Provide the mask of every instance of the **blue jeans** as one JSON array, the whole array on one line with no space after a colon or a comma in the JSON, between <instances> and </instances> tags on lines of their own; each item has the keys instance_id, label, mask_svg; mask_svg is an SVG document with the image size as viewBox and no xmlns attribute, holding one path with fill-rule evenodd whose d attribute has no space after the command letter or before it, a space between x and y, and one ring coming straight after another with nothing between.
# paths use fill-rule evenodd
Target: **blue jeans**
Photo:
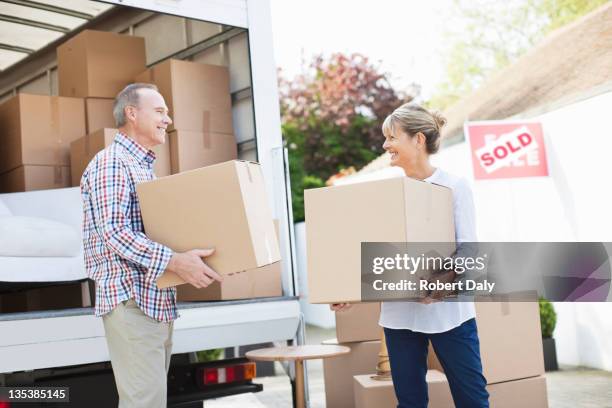
<instances>
[{"instance_id":1,"label":"blue jeans","mask_svg":"<svg viewBox=\"0 0 612 408\"><path fill-rule=\"evenodd\" d=\"M482 373L477 327L475 319L470 319L459 326L446 332L440 333L426 333L416 332L406 329L384 329L392 373L394 388L399 403L397 408L427 408L428 402L428 389L426 381L428 344L430 340L447 377L456 408L489 408L488 399L489 395L486 389L486 380Z\"/></svg>"}]
</instances>

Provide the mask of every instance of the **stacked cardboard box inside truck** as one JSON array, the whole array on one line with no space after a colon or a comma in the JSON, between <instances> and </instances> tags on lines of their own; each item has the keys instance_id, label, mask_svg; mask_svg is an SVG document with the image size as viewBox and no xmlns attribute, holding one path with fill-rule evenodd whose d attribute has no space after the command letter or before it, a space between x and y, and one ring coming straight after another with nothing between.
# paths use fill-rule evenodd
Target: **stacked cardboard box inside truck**
<instances>
[{"instance_id":1,"label":"stacked cardboard box inside truck","mask_svg":"<svg viewBox=\"0 0 612 408\"><path fill-rule=\"evenodd\" d=\"M85 30L58 47L59 96L19 94L0 105L0 133L4 137L0 153L0 192L14 192L67 187L71 186L70 153L70 143L99 128L115 126L112 120L112 99L120 89L130 82L133 76L145 68L144 39L112 33Z\"/></svg>"},{"instance_id":2,"label":"stacked cardboard box inside truck","mask_svg":"<svg viewBox=\"0 0 612 408\"><path fill-rule=\"evenodd\" d=\"M146 68L145 38L108 32L84 30L57 47L59 96L48 96L19 94L0 105L0 131L3 141L0 147L0 193L79 186L83 171L95 155L113 142L117 132L113 112L114 97L129 83L144 82L156 84L164 97L173 123L169 127L165 143L152 149L156 155L154 171L160 182L154 186L170 186L174 196L179 202L196 204L192 212L177 212L171 213L188 222L180 231L183 237L196 238L191 244L206 243L219 251L208 260L213 268L219 267L226 278L222 284L215 283L205 290L183 285L178 290L178 300L223 300L282 295L279 249L258 164L237 161L237 147L233 126L229 71L227 67L170 59ZM163 211L148 219L147 234L166 243L163 235L158 235L157 221L172 218ZM220 223L217 230L205 229L187 231L205 218L201 214L207 214ZM143 193L155 203L168 203L166 192L157 193L143 186L150 194ZM30 306L23 293L11 297L13 305ZM178 221L162 226L165 232L177 231ZM168 245L177 250L191 249L168 241ZM242 225L236 218L240 208L244 216ZM144 198L144 212L152 211L147 205L150 201ZM178 174L176 179L164 180L172 174ZM225 166L201 169L226 162ZM178 175L188 171L196 171L190 175ZM223 268L227 261L234 266ZM202 183L203 191L194 187ZM219 199L216 204L209 194Z\"/></svg>"},{"instance_id":3,"label":"stacked cardboard box inside truck","mask_svg":"<svg viewBox=\"0 0 612 408\"><path fill-rule=\"evenodd\" d=\"M227 67L170 59L153 66L135 77L135 82L155 83L164 98L169 109L169 114L173 121L168 130L168 134L173 174L235 159L237 158L237 147L233 133L231 100L229 80L229 72Z\"/></svg>"},{"instance_id":4,"label":"stacked cardboard box inside truck","mask_svg":"<svg viewBox=\"0 0 612 408\"><path fill-rule=\"evenodd\" d=\"M70 185L69 152L70 142L82 136L85 132L84 109L83 100L79 98L23 94L19 94L0 104L0 132L2 139L0 150L0 192L13 192L66 187Z\"/></svg>"},{"instance_id":5,"label":"stacked cardboard box inside truck","mask_svg":"<svg viewBox=\"0 0 612 408\"><path fill-rule=\"evenodd\" d=\"M229 73L227 67L176 60L167 60L147 69L144 38L108 32L85 30L57 47L59 96L48 96L19 94L0 105L0 131L5 142L0 150L0 192L10 192L78 186L84 168L95 154L110 143L109 132L115 125L112 109L115 95L129 83L137 81L155 83L165 99L174 123L169 127L166 144L155 149L159 162L155 169L157 176L165 176L237 158L237 146L233 131ZM75 146L72 162L80 164L71 171L70 143L82 138ZM98 138L96 142L88 140Z\"/></svg>"}]
</instances>

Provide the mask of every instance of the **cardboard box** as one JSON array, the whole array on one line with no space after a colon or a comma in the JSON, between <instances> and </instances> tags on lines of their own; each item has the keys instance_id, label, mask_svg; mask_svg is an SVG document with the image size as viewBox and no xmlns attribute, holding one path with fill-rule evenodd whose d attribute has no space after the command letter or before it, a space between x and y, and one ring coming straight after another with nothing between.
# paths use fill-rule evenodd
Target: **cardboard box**
<instances>
[{"instance_id":1,"label":"cardboard box","mask_svg":"<svg viewBox=\"0 0 612 408\"><path fill-rule=\"evenodd\" d=\"M97 153L104 149L112 143L117 133L117 129L102 128L93 133L80 138L72 143L70 147L71 159L71 180L72 186L79 186L82 175L87 166ZM153 147L152 149L156 156L154 167L154 173L159 177L170 175L170 151L168 141L166 143Z\"/></svg>"},{"instance_id":2,"label":"cardboard box","mask_svg":"<svg viewBox=\"0 0 612 408\"><path fill-rule=\"evenodd\" d=\"M233 134L231 99L229 80L229 71L227 67L171 59L162 62L135 76L135 82L155 83L164 97L173 123L167 130L187 130L199 132Z\"/></svg>"},{"instance_id":3,"label":"cardboard box","mask_svg":"<svg viewBox=\"0 0 612 408\"><path fill-rule=\"evenodd\" d=\"M33 311L53 310L62 309L86 307L91 307L95 298L94 287L93 281L87 281L29 289L23 291L4 293L0 294L0 313L13 313Z\"/></svg>"},{"instance_id":4,"label":"cardboard box","mask_svg":"<svg viewBox=\"0 0 612 408\"><path fill-rule=\"evenodd\" d=\"M126 86L131 83L134 76L146 69L145 42L144 38L108 32L89 30L84 30L58 47L57 52L59 88L59 95L63 96L113 98Z\"/></svg>"},{"instance_id":5,"label":"cardboard box","mask_svg":"<svg viewBox=\"0 0 612 408\"><path fill-rule=\"evenodd\" d=\"M309 299L310 303L362 302L362 289L367 289L368 283L361 283L361 242L435 242L454 243L453 203L451 189L404 177L355 184L305 190L305 210ZM450 255L454 249L454 245L445 245L442 255ZM406 295L398 291L397 298Z\"/></svg>"},{"instance_id":6,"label":"cardboard box","mask_svg":"<svg viewBox=\"0 0 612 408\"><path fill-rule=\"evenodd\" d=\"M30 191L71 187L70 176L71 171L69 166L21 166L7 172L0 174L0 193L6 193Z\"/></svg>"},{"instance_id":7,"label":"cardboard box","mask_svg":"<svg viewBox=\"0 0 612 408\"><path fill-rule=\"evenodd\" d=\"M170 148L171 162L171 172L174 174L207 166L228 161L237 159L237 144L235 138L232 134L208 133L191 131L177 130L168 134Z\"/></svg>"},{"instance_id":8,"label":"cardboard box","mask_svg":"<svg viewBox=\"0 0 612 408\"><path fill-rule=\"evenodd\" d=\"M280 261L257 268L245 271L228 274L222 283L216 282L205 288L196 288L191 285L181 285L177 287L177 301L208 301L231 300L282 296L282 266ZM274 222L276 237L279 238L279 223L275 218Z\"/></svg>"},{"instance_id":9,"label":"cardboard box","mask_svg":"<svg viewBox=\"0 0 612 408\"><path fill-rule=\"evenodd\" d=\"M428 369L432 369L437 370L441 372L445 372L433 349L431 342L430 342L428 347L427 364Z\"/></svg>"},{"instance_id":10,"label":"cardboard box","mask_svg":"<svg viewBox=\"0 0 612 408\"><path fill-rule=\"evenodd\" d=\"M177 301L208 301L231 300L282 296L281 275L281 262L276 262L271 264L241 272L233 273L226 275L223 282L215 282L206 288L198 289L189 284L178 286L177 291Z\"/></svg>"},{"instance_id":11,"label":"cardboard box","mask_svg":"<svg viewBox=\"0 0 612 408\"><path fill-rule=\"evenodd\" d=\"M532 408L548 408L548 404L546 380L543 376L529 378L487 385L487 389L490 395L489 399L490 407L501 408L514 408L518 406Z\"/></svg>"},{"instance_id":12,"label":"cardboard box","mask_svg":"<svg viewBox=\"0 0 612 408\"><path fill-rule=\"evenodd\" d=\"M376 340L381 340L383 328L379 325L380 309L380 303L359 303L353 304L350 309L335 313L336 321L336 333L338 341L342 343Z\"/></svg>"},{"instance_id":13,"label":"cardboard box","mask_svg":"<svg viewBox=\"0 0 612 408\"><path fill-rule=\"evenodd\" d=\"M479 301L475 302L477 324L480 343L480 351L483 368L483 373L489 384L493 384L526 378L539 376L544 374L543 350L539 314L539 306L536 300L529 302L493 302ZM429 362L429 367L443 370L430 345Z\"/></svg>"},{"instance_id":14,"label":"cardboard box","mask_svg":"<svg viewBox=\"0 0 612 408\"><path fill-rule=\"evenodd\" d=\"M114 99L110 98L85 98L86 122L86 133L89 134L104 128L116 128L116 123L113 114Z\"/></svg>"},{"instance_id":15,"label":"cardboard box","mask_svg":"<svg viewBox=\"0 0 612 408\"><path fill-rule=\"evenodd\" d=\"M545 377L540 376L530 378L487 385L490 406L496 408L514 408L518 406L532 408L548 408L547 390ZM395 408L397 404L392 381L376 381L371 379L370 375L354 376L355 407L360 408ZM429 401L428 408L454 408L454 404L446 376L439 371L429 369L427 375Z\"/></svg>"},{"instance_id":16,"label":"cardboard box","mask_svg":"<svg viewBox=\"0 0 612 408\"><path fill-rule=\"evenodd\" d=\"M483 370L489 384L542 375L544 374L543 350L539 312L539 305L536 299L530 302L486 302L476 301L475 305L481 356L483 363Z\"/></svg>"},{"instance_id":17,"label":"cardboard box","mask_svg":"<svg viewBox=\"0 0 612 408\"><path fill-rule=\"evenodd\" d=\"M355 408L394 408L398 405L392 381L380 381L371 379L372 374L354 376L353 384L354 388ZM426 379L428 386L429 401L428 408L453 408L454 406L448 383L445 375L437 370L428 370ZM496 407L494 404L490 406Z\"/></svg>"},{"instance_id":18,"label":"cardboard box","mask_svg":"<svg viewBox=\"0 0 612 408\"><path fill-rule=\"evenodd\" d=\"M338 343L336 339L323 342L323 344L331 344L335 345L339 344L349 347L352 351L348 354L323 360L323 369L325 385L325 390L326 406L336 408L355 408L355 402L353 396L353 376L371 373L376 371L376 367L378 360L378 354L380 350L380 340L352 343Z\"/></svg>"},{"instance_id":19,"label":"cardboard box","mask_svg":"<svg viewBox=\"0 0 612 408\"><path fill-rule=\"evenodd\" d=\"M40 95L19 94L0 104L0 133L2 137L2 142L0 148L0 174L24 165L66 166L70 164L69 152L70 148L70 143L85 134L84 103L82 99Z\"/></svg>"},{"instance_id":20,"label":"cardboard box","mask_svg":"<svg viewBox=\"0 0 612 408\"><path fill-rule=\"evenodd\" d=\"M215 248L215 253L206 259L206 263L217 272L223 275L261 267L279 261L280 254L261 169L258 163L242 161L231 161L162 178L136 186L147 236L154 241L164 244L176 251L181 252L196 248ZM161 276L157 282L159 287L175 286L184 282L176 275L168 272Z\"/></svg>"}]
</instances>

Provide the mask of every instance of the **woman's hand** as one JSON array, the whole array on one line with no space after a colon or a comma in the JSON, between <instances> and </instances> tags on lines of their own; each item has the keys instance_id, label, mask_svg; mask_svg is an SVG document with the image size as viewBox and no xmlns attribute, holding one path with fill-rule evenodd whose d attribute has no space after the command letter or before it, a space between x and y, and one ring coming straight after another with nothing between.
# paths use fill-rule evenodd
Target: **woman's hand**
<instances>
[{"instance_id":1,"label":"woman's hand","mask_svg":"<svg viewBox=\"0 0 612 408\"><path fill-rule=\"evenodd\" d=\"M432 290L427 297L420 300L420 303L429 304L444 300L444 298L451 296L456 295L456 291L442 290ZM449 271L437 272L430 278L429 282L439 282L445 284L455 282L457 276L455 271L451 270Z\"/></svg>"},{"instance_id":2,"label":"woman's hand","mask_svg":"<svg viewBox=\"0 0 612 408\"><path fill-rule=\"evenodd\" d=\"M335 304L330 304L330 310L339 312L341 311L345 311L351 308L352 306L352 304L348 303L333 303Z\"/></svg>"},{"instance_id":3,"label":"woman's hand","mask_svg":"<svg viewBox=\"0 0 612 408\"><path fill-rule=\"evenodd\" d=\"M437 300L429 296L422 298L418 300L419 303L426 304L428 305L434 303L438 302L440 300Z\"/></svg>"}]
</instances>

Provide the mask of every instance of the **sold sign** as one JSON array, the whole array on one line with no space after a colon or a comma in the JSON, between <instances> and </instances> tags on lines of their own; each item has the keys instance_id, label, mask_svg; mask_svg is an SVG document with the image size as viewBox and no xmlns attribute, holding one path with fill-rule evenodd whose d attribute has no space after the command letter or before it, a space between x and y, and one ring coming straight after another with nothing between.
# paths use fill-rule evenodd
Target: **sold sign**
<instances>
[{"instance_id":1,"label":"sold sign","mask_svg":"<svg viewBox=\"0 0 612 408\"><path fill-rule=\"evenodd\" d=\"M471 147L475 179L507 178L520 177L547 176L548 174L541 123L533 122L489 121L491 122L473 122L466 124L465 128Z\"/></svg>"}]
</instances>

